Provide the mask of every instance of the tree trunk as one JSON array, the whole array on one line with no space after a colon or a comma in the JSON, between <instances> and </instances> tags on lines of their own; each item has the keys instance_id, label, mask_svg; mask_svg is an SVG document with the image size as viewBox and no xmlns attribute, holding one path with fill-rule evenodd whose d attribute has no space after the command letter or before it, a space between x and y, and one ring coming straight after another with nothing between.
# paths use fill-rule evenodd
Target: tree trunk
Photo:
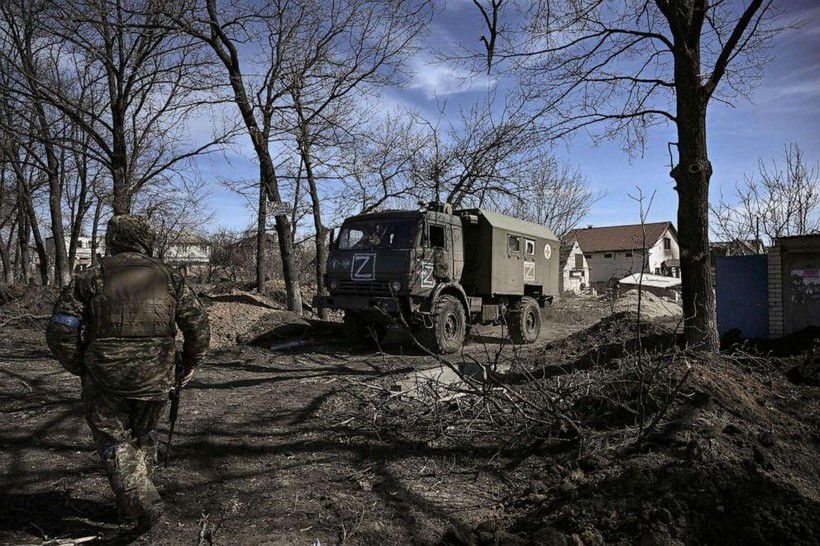
<instances>
[{"instance_id":1,"label":"tree trunk","mask_svg":"<svg viewBox=\"0 0 820 546\"><path fill-rule=\"evenodd\" d=\"M63 226L62 205L62 186L59 174L59 166L51 135L48 121L43 105L39 100L35 100L34 105L37 113L38 131L46 158L46 173L49 190L49 202L50 224L54 249L54 284L58 286L64 286L69 282L70 278ZM38 237L38 230L34 229L35 239L38 243L38 248L42 244ZM47 273L43 283L47 284ZM34 218L31 226L36 227Z\"/></svg>"},{"instance_id":2,"label":"tree trunk","mask_svg":"<svg viewBox=\"0 0 820 546\"><path fill-rule=\"evenodd\" d=\"M27 213L30 229L33 236L39 261L39 266L41 281L44 286L49 284L49 260L48 253L38 226L36 214L30 194L26 198Z\"/></svg>"},{"instance_id":3,"label":"tree trunk","mask_svg":"<svg viewBox=\"0 0 820 546\"><path fill-rule=\"evenodd\" d=\"M97 263L98 259L97 257L99 244L98 243L98 229L103 205L102 200L98 198L95 208L92 227L91 242L91 264L93 265Z\"/></svg>"},{"instance_id":4,"label":"tree trunk","mask_svg":"<svg viewBox=\"0 0 820 546\"><path fill-rule=\"evenodd\" d=\"M302 314L302 301L297 267L293 250L293 243L290 223L286 215L278 214L275 217L275 223L282 261L283 273L286 289L287 305L288 309L300 315ZM261 184L267 191L267 196L272 202L281 203L281 197L278 190L278 182L273 164L269 154L260 156L262 177Z\"/></svg>"},{"instance_id":5,"label":"tree trunk","mask_svg":"<svg viewBox=\"0 0 820 546\"><path fill-rule=\"evenodd\" d=\"M685 340L690 347L716 352L719 348L716 320L715 294L711 269L708 228L709 196L709 185L712 171L707 152L706 129L706 109L708 100L702 88L699 75L700 65L699 50L695 47L677 53L675 63L675 74L677 89L677 118L679 162L670 173L675 180L679 198L678 219Z\"/></svg>"},{"instance_id":6,"label":"tree trunk","mask_svg":"<svg viewBox=\"0 0 820 546\"><path fill-rule=\"evenodd\" d=\"M26 209L25 201L22 193L18 193L17 206L18 241L17 264L17 281L27 285L30 281L30 275L29 264L30 260L29 247L29 224Z\"/></svg>"},{"instance_id":7,"label":"tree trunk","mask_svg":"<svg viewBox=\"0 0 820 546\"><path fill-rule=\"evenodd\" d=\"M312 213L314 222L316 259L315 267L317 294L322 295L327 295L325 284L326 265L328 256L327 237L327 230L323 225L321 217L321 201L316 184L310 155L310 151L306 128L301 129L301 138L299 144L299 148L307 179L312 203ZM324 320L329 317L328 309L322 308L319 311L319 317Z\"/></svg>"},{"instance_id":8,"label":"tree trunk","mask_svg":"<svg viewBox=\"0 0 820 546\"><path fill-rule=\"evenodd\" d=\"M10 285L13 281L13 274L12 265L10 257L10 251L14 233L14 226L12 225L9 230L9 241L4 241L0 233L0 263L2 263L3 269L3 282Z\"/></svg>"},{"instance_id":9,"label":"tree trunk","mask_svg":"<svg viewBox=\"0 0 820 546\"><path fill-rule=\"evenodd\" d=\"M265 266L266 262L265 249L265 235L266 229L267 207L266 191L264 185L260 182L259 191L257 224L256 257L256 292L260 294L265 294ZM260 171L260 177L264 176Z\"/></svg>"}]
</instances>

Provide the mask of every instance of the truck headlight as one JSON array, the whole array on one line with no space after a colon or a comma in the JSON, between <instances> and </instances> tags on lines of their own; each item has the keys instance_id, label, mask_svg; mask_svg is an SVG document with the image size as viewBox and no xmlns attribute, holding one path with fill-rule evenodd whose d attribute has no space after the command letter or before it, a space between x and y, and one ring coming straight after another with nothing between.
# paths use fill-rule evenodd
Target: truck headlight
<instances>
[{"instance_id":1,"label":"truck headlight","mask_svg":"<svg viewBox=\"0 0 820 546\"><path fill-rule=\"evenodd\" d=\"M338 280L334 278L335 279L331 279L328 284L330 289L332 290L336 290L337 289L339 284Z\"/></svg>"},{"instance_id":2,"label":"truck headlight","mask_svg":"<svg viewBox=\"0 0 820 546\"><path fill-rule=\"evenodd\" d=\"M399 281L392 281L390 285L392 292L396 293L400 291L402 287L402 283Z\"/></svg>"}]
</instances>

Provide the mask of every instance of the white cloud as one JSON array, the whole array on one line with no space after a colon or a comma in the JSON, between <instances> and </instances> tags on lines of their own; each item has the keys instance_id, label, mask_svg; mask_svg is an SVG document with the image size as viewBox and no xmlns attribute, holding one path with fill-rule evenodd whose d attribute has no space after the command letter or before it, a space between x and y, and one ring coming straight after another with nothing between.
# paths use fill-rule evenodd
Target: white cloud
<instances>
[{"instance_id":1,"label":"white cloud","mask_svg":"<svg viewBox=\"0 0 820 546\"><path fill-rule=\"evenodd\" d=\"M410 89L420 90L429 99L474 91L487 91L494 85L495 80L484 74L475 75L466 70L450 66L444 63L435 61L427 56L416 56L411 63L414 75L409 86Z\"/></svg>"}]
</instances>

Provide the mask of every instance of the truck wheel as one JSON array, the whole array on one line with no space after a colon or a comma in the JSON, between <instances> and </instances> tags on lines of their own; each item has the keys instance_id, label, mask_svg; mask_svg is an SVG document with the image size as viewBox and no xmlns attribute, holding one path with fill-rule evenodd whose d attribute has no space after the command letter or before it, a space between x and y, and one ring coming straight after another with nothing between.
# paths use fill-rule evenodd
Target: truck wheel
<instances>
[{"instance_id":1,"label":"truck wheel","mask_svg":"<svg viewBox=\"0 0 820 546\"><path fill-rule=\"evenodd\" d=\"M541 322L540 311L536 301L528 297L524 297L516 309L507 315L507 323L511 340L515 344L530 344L535 342L540 332L541 326Z\"/></svg>"},{"instance_id":2,"label":"truck wheel","mask_svg":"<svg viewBox=\"0 0 820 546\"><path fill-rule=\"evenodd\" d=\"M353 344L362 343L367 335L369 335L366 322L356 313L352 311L345 311L343 322L343 330L345 339L348 343Z\"/></svg>"},{"instance_id":3,"label":"truck wheel","mask_svg":"<svg viewBox=\"0 0 820 546\"><path fill-rule=\"evenodd\" d=\"M462 347L464 342L466 330L466 320L463 306L455 297L448 295L443 295L436 300L431 315L433 327L429 328L422 327L420 334L422 343L432 352L447 354L458 352Z\"/></svg>"}]
</instances>

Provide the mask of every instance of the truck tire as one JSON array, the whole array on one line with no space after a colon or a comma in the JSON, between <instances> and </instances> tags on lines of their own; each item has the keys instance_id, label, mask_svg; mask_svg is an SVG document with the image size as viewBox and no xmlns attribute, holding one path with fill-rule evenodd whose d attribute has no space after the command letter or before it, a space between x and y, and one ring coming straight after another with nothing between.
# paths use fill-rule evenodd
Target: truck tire
<instances>
[{"instance_id":1,"label":"truck tire","mask_svg":"<svg viewBox=\"0 0 820 546\"><path fill-rule=\"evenodd\" d=\"M466 320L463 306L456 298L450 295L442 295L436 301L431 312L432 328L421 327L419 334L421 343L432 352L439 354L448 354L457 352L463 347L466 331Z\"/></svg>"},{"instance_id":2,"label":"truck tire","mask_svg":"<svg viewBox=\"0 0 820 546\"><path fill-rule=\"evenodd\" d=\"M530 344L535 342L540 332L541 326L541 321L540 310L536 301L529 297L524 297L516 308L507 314L507 323L511 340L515 344Z\"/></svg>"},{"instance_id":3,"label":"truck tire","mask_svg":"<svg viewBox=\"0 0 820 546\"><path fill-rule=\"evenodd\" d=\"M350 344L358 344L364 342L365 338L369 333L367 327L367 323L356 313L352 311L345 311L343 322L344 339Z\"/></svg>"}]
</instances>

